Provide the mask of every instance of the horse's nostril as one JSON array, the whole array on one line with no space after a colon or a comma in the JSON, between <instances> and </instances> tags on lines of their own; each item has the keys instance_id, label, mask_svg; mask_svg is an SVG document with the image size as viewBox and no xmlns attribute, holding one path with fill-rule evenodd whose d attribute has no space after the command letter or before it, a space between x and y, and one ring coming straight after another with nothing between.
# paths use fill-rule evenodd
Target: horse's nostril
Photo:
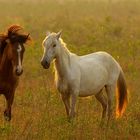
<instances>
[{"instance_id":1,"label":"horse's nostril","mask_svg":"<svg viewBox=\"0 0 140 140\"><path fill-rule=\"evenodd\" d=\"M41 63L42 66L47 65L48 65L48 62L46 60L42 60Z\"/></svg>"},{"instance_id":2,"label":"horse's nostril","mask_svg":"<svg viewBox=\"0 0 140 140\"><path fill-rule=\"evenodd\" d=\"M45 63L47 66L49 64L46 60Z\"/></svg>"},{"instance_id":3,"label":"horse's nostril","mask_svg":"<svg viewBox=\"0 0 140 140\"><path fill-rule=\"evenodd\" d=\"M15 72L18 73L18 69L16 68Z\"/></svg>"},{"instance_id":4,"label":"horse's nostril","mask_svg":"<svg viewBox=\"0 0 140 140\"><path fill-rule=\"evenodd\" d=\"M44 68L46 69L49 68L50 64L47 60L43 60L42 59L41 64L43 67Z\"/></svg>"},{"instance_id":5,"label":"horse's nostril","mask_svg":"<svg viewBox=\"0 0 140 140\"><path fill-rule=\"evenodd\" d=\"M21 68L20 71L17 67L15 71L16 75L20 76L18 75L20 75L24 72L23 71Z\"/></svg>"},{"instance_id":6,"label":"horse's nostril","mask_svg":"<svg viewBox=\"0 0 140 140\"><path fill-rule=\"evenodd\" d=\"M42 59L44 60L41 60L41 64L44 65L46 64L46 60Z\"/></svg>"}]
</instances>

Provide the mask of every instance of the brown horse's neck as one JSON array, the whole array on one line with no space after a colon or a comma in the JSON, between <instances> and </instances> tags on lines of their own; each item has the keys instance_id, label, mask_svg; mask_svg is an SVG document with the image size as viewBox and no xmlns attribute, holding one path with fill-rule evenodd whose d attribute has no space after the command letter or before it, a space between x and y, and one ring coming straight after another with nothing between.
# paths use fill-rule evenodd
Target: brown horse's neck
<instances>
[{"instance_id":1,"label":"brown horse's neck","mask_svg":"<svg viewBox=\"0 0 140 140\"><path fill-rule=\"evenodd\" d=\"M12 63L10 59L9 60L7 54L7 50L6 47L3 53L3 54L0 55L0 75L1 77L5 77L6 78L7 77L8 79L9 75L12 75L13 73L13 68Z\"/></svg>"}]
</instances>

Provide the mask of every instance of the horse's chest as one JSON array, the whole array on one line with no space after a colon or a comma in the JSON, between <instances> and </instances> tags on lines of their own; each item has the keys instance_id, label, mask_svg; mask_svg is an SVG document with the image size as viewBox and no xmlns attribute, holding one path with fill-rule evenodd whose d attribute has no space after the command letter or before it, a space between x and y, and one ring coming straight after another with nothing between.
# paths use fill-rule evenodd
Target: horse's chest
<instances>
[{"instance_id":1,"label":"horse's chest","mask_svg":"<svg viewBox=\"0 0 140 140\"><path fill-rule=\"evenodd\" d=\"M68 82L64 79L59 79L56 83L57 88L60 93L67 93L69 90L69 86Z\"/></svg>"}]
</instances>

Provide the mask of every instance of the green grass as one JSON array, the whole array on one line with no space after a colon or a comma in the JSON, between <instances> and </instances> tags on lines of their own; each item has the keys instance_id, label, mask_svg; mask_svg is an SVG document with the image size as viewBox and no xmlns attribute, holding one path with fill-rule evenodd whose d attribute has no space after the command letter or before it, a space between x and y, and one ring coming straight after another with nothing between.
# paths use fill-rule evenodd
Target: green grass
<instances>
[{"instance_id":1,"label":"green grass","mask_svg":"<svg viewBox=\"0 0 140 140\"><path fill-rule=\"evenodd\" d=\"M1 19L0 26L0 31L3 32L10 24L17 23L22 25L31 35L33 39L31 44L27 45L24 60L24 73L21 77L19 85L16 91L12 114L12 120L10 124L4 121L3 114L5 103L3 96L0 97L0 140L79 140L140 140L140 89L139 85L140 81L140 54L139 56L140 48L140 2L137 0L115 0L110 3L106 0L40 0L24 0L26 1L18 0L0 0L0 15ZM56 32L62 29L63 30L62 37L67 44L67 47L73 52L79 55L83 55L89 53L97 51L105 51L111 54L121 65L125 73L128 86L130 93L129 103L126 111L124 115L121 119L112 121L108 129L101 129L99 125L101 113L101 107L94 97L92 98L79 99L77 106L77 115L75 120L71 123L67 122L64 106L61 100L60 95L57 91L54 85L54 74L53 65L49 70L45 70L40 66L40 61L43 51L41 45L41 43L44 38L47 30Z\"/></svg>"}]
</instances>

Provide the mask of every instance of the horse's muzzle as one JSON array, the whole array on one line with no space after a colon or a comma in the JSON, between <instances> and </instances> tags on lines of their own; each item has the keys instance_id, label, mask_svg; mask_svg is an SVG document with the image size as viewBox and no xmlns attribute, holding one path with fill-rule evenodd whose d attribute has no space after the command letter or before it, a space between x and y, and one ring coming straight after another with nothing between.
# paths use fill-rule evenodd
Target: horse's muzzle
<instances>
[{"instance_id":1,"label":"horse's muzzle","mask_svg":"<svg viewBox=\"0 0 140 140\"><path fill-rule=\"evenodd\" d=\"M18 77L19 76L23 73L23 69L16 68L15 73Z\"/></svg>"},{"instance_id":2,"label":"horse's muzzle","mask_svg":"<svg viewBox=\"0 0 140 140\"><path fill-rule=\"evenodd\" d=\"M46 60L42 60L41 62L41 66L42 65L44 69L48 69L50 66L50 62L49 64Z\"/></svg>"}]
</instances>

